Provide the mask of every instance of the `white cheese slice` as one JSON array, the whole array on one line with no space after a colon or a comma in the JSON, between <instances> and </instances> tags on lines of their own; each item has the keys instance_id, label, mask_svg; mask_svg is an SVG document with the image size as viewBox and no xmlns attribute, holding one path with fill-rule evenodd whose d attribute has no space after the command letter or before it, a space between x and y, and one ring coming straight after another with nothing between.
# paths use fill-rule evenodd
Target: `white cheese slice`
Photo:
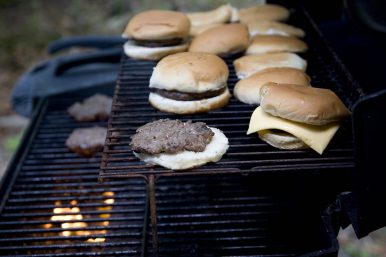
<instances>
[{"instance_id":1,"label":"white cheese slice","mask_svg":"<svg viewBox=\"0 0 386 257\"><path fill-rule=\"evenodd\" d=\"M320 126L305 124L288 120L273 116L269 114L264 112L260 106L256 108L251 117L249 127L247 134L249 134L263 130L272 129L276 129L284 131L293 135L301 140L311 148L320 154L322 154L324 150L327 146L339 127L339 123L334 123Z\"/></svg>"}]
</instances>

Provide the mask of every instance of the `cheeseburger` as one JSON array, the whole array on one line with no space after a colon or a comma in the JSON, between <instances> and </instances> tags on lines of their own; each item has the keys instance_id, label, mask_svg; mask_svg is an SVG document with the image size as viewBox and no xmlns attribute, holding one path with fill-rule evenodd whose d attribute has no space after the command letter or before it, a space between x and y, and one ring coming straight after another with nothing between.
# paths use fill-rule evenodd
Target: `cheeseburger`
<instances>
[{"instance_id":1,"label":"cheeseburger","mask_svg":"<svg viewBox=\"0 0 386 257\"><path fill-rule=\"evenodd\" d=\"M275 147L283 149L301 149L307 147L311 148L321 155L340 126L338 125L342 119L350 115L349 111L335 93L327 89L308 87L297 85L284 85L273 83L267 83L260 89L261 100L261 104L252 114L247 134L258 132L259 136L262 140Z\"/></svg>"},{"instance_id":2,"label":"cheeseburger","mask_svg":"<svg viewBox=\"0 0 386 257\"><path fill-rule=\"evenodd\" d=\"M153 71L150 81L150 90L149 101L152 106L161 111L179 114L189 114L207 112L224 106L229 102L230 94L227 85L228 73L228 68L224 61L219 57L213 54L184 52L170 55L162 59L156 66Z\"/></svg>"},{"instance_id":3,"label":"cheeseburger","mask_svg":"<svg viewBox=\"0 0 386 257\"><path fill-rule=\"evenodd\" d=\"M158 10L151 10L142 12L134 16L129 22L123 34L123 36L130 38L124 45L124 52L130 57L141 59L158 60L167 55L179 52L187 51L188 43L186 42L190 29L190 22L188 18L185 14L176 11Z\"/></svg>"}]
</instances>

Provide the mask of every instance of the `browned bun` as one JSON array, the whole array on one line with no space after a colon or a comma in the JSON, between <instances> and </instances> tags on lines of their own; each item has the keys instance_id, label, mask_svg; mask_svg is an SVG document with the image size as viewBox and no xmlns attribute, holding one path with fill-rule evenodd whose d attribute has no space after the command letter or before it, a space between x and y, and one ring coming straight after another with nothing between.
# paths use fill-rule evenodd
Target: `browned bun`
<instances>
[{"instance_id":1,"label":"browned bun","mask_svg":"<svg viewBox=\"0 0 386 257\"><path fill-rule=\"evenodd\" d=\"M236 23L234 24L227 24L218 26L211 28L196 36L191 43L189 48L189 52L205 52L223 56L237 53L245 51L249 44L249 33L247 28L244 24Z\"/></svg>"},{"instance_id":2,"label":"browned bun","mask_svg":"<svg viewBox=\"0 0 386 257\"><path fill-rule=\"evenodd\" d=\"M142 12L134 16L129 22L125 30L124 35L132 37L135 39L148 40L163 40L180 38L184 38L188 36L190 28L190 22L187 16L180 12L164 10L151 10Z\"/></svg>"},{"instance_id":3,"label":"browned bun","mask_svg":"<svg viewBox=\"0 0 386 257\"><path fill-rule=\"evenodd\" d=\"M283 36L279 35L255 35L252 39L250 44L247 50L246 54L251 54L249 55L258 54L276 52L291 52L298 53L307 51L308 47L306 43L301 40L294 37Z\"/></svg>"},{"instance_id":4,"label":"browned bun","mask_svg":"<svg viewBox=\"0 0 386 257\"><path fill-rule=\"evenodd\" d=\"M152 73L149 86L151 88L155 88L167 90L174 90L187 93L199 93L217 90L226 86L229 73L226 63L219 57L213 54L205 53L200 53L184 52L167 56L158 62Z\"/></svg>"},{"instance_id":5,"label":"browned bun","mask_svg":"<svg viewBox=\"0 0 386 257\"><path fill-rule=\"evenodd\" d=\"M271 4L266 4L262 5L257 5L252 7L244 8L238 10L238 14L239 18L242 23L248 23L254 21L262 20L279 21L285 21L289 18L290 14L289 10L283 6Z\"/></svg>"},{"instance_id":6,"label":"browned bun","mask_svg":"<svg viewBox=\"0 0 386 257\"><path fill-rule=\"evenodd\" d=\"M231 19L232 11L232 7L228 4L224 4L215 9L210 11L202 12L187 13L187 17L188 17L190 21L192 26L202 26L219 23L226 23Z\"/></svg>"},{"instance_id":7,"label":"browned bun","mask_svg":"<svg viewBox=\"0 0 386 257\"><path fill-rule=\"evenodd\" d=\"M261 99L261 107L265 112L275 116L294 121L314 125L323 125L339 121L343 118L349 116L350 112L335 93L328 89L309 87L305 87L297 85L287 85L283 86L275 83L268 83L263 85L260 91Z\"/></svg>"},{"instance_id":8,"label":"browned bun","mask_svg":"<svg viewBox=\"0 0 386 257\"><path fill-rule=\"evenodd\" d=\"M255 21L247 23L247 24L249 31L249 32L251 36L260 35L280 35L284 36L303 37L305 36L305 31L300 28L295 27L288 24L283 23L274 21Z\"/></svg>"},{"instance_id":9,"label":"browned bun","mask_svg":"<svg viewBox=\"0 0 386 257\"><path fill-rule=\"evenodd\" d=\"M309 86L310 82L309 76L304 72L298 69L291 68L285 67L279 68L269 68L265 69L237 82L233 91L236 98L240 101L249 104L256 105L260 104L260 88L268 82L282 83L287 84L295 84L305 86Z\"/></svg>"}]
</instances>

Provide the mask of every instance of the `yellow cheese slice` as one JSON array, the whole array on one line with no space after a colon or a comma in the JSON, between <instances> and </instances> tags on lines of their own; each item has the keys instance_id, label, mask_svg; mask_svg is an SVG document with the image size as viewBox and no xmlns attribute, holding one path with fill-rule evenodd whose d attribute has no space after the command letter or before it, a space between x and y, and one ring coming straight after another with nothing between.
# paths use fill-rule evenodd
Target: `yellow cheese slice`
<instances>
[{"instance_id":1,"label":"yellow cheese slice","mask_svg":"<svg viewBox=\"0 0 386 257\"><path fill-rule=\"evenodd\" d=\"M322 154L324 150L327 146L339 127L339 123L334 123L320 126L305 124L288 120L273 116L269 114L264 112L260 106L256 108L251 117L249 127L247 134L249 134L263 130L272 129L276 129L284 131L293 135L301 140L311 148L320 154Z\"/></svg>"}]
</instances>

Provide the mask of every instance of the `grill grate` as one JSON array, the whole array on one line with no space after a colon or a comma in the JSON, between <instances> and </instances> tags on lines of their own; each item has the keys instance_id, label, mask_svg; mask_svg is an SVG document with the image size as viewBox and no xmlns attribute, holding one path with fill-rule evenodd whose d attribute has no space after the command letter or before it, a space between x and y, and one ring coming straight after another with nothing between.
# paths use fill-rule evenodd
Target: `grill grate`
<instances>
[{"instance_id":1,"label":"grill grate","mask_svg":"<svg viewBox=\"0 0 386 257\"><path fill-rule=\"evenodd\" d=\"M108 134L102 156L100 176L104 178L117 177L144 177L149 174L164 175L182 175L212 173L296 171L302 170L316 171L330 169L349 170L354 167L352 134L350 122L346 121L322 156L310 150L289 151L275 149L263 142L256 136L247 136L246 132L248 127L250 116L255 108L239 102L233 97L229 105L219 110L212 111L206 114L181 116L159 112L150 106L147 99L149 94L148 84L155 62L133 60L123 56L114 96L112 112L108 128ZM198 121L206 122L210 126L216 127L224 131L230 142L230 148L220 161L215 164L208 164L200 168L182 172L175 172L160 167L145 164L137 159L129 148L130 136L135 133L136 128L148 122L163 118L167 118ZM339 62L325 44L315 28L304 11L299 10L292 15L291 23L303 28L307 33L305 40L311 49L303 56L308 62L307 72L311 77L313 86L329 88L338 94L347 106L351 107L362 93L356 83L352 81ZM231 92L237 81L231 59L226 59L230 72L228 83Z\"/></svg>"},{"instance_id":2,"label":"grill grate","mask_svg":"<svg viewBox=\"0 0 386 257\"><path fill-rule=\"evenodd\" d=\"M159 256L285 256L299 256L306 253L311 257L313 252L318 252L317 256L336 251L335 236L325 225L318 211L318 200L312 189L305 187L311 187L311 180L292 176L284 176L287 185L275 186L277 177L273 175L266 176L250 174L246 176L238 174L229 175L197 176L188 176L167 178L163 177L158 180L156 193L157 201L159 252ZM305 189L309 195L303 194Z\"/></svg>"},{"instance_id":3,"label":"grill grate","mask_svg":"<svg viewBox=\"0 0 386 257\"><path fill-rule=\"evenodd\" d=\"M143 246L143 235L147 213L147 198L145 182L141 179L137 179L117 181L107 181L102 184L98 182L98 175L100 159L100 154L90 159L80 157L66 148L64 142L74 128L98 125L107 126L105 122L76 123L67 115L66 108L73 103L86 97L80 95L79 99L73 98L48 100L44 105L40 115L35 121L36 125L29 137L29 144L23 157L17 160L19 168L14 170L14 184L10 185L8 197L4 196L0 219L0 256L123 256L141 256Z\"/></svg>"}]
</instances>

